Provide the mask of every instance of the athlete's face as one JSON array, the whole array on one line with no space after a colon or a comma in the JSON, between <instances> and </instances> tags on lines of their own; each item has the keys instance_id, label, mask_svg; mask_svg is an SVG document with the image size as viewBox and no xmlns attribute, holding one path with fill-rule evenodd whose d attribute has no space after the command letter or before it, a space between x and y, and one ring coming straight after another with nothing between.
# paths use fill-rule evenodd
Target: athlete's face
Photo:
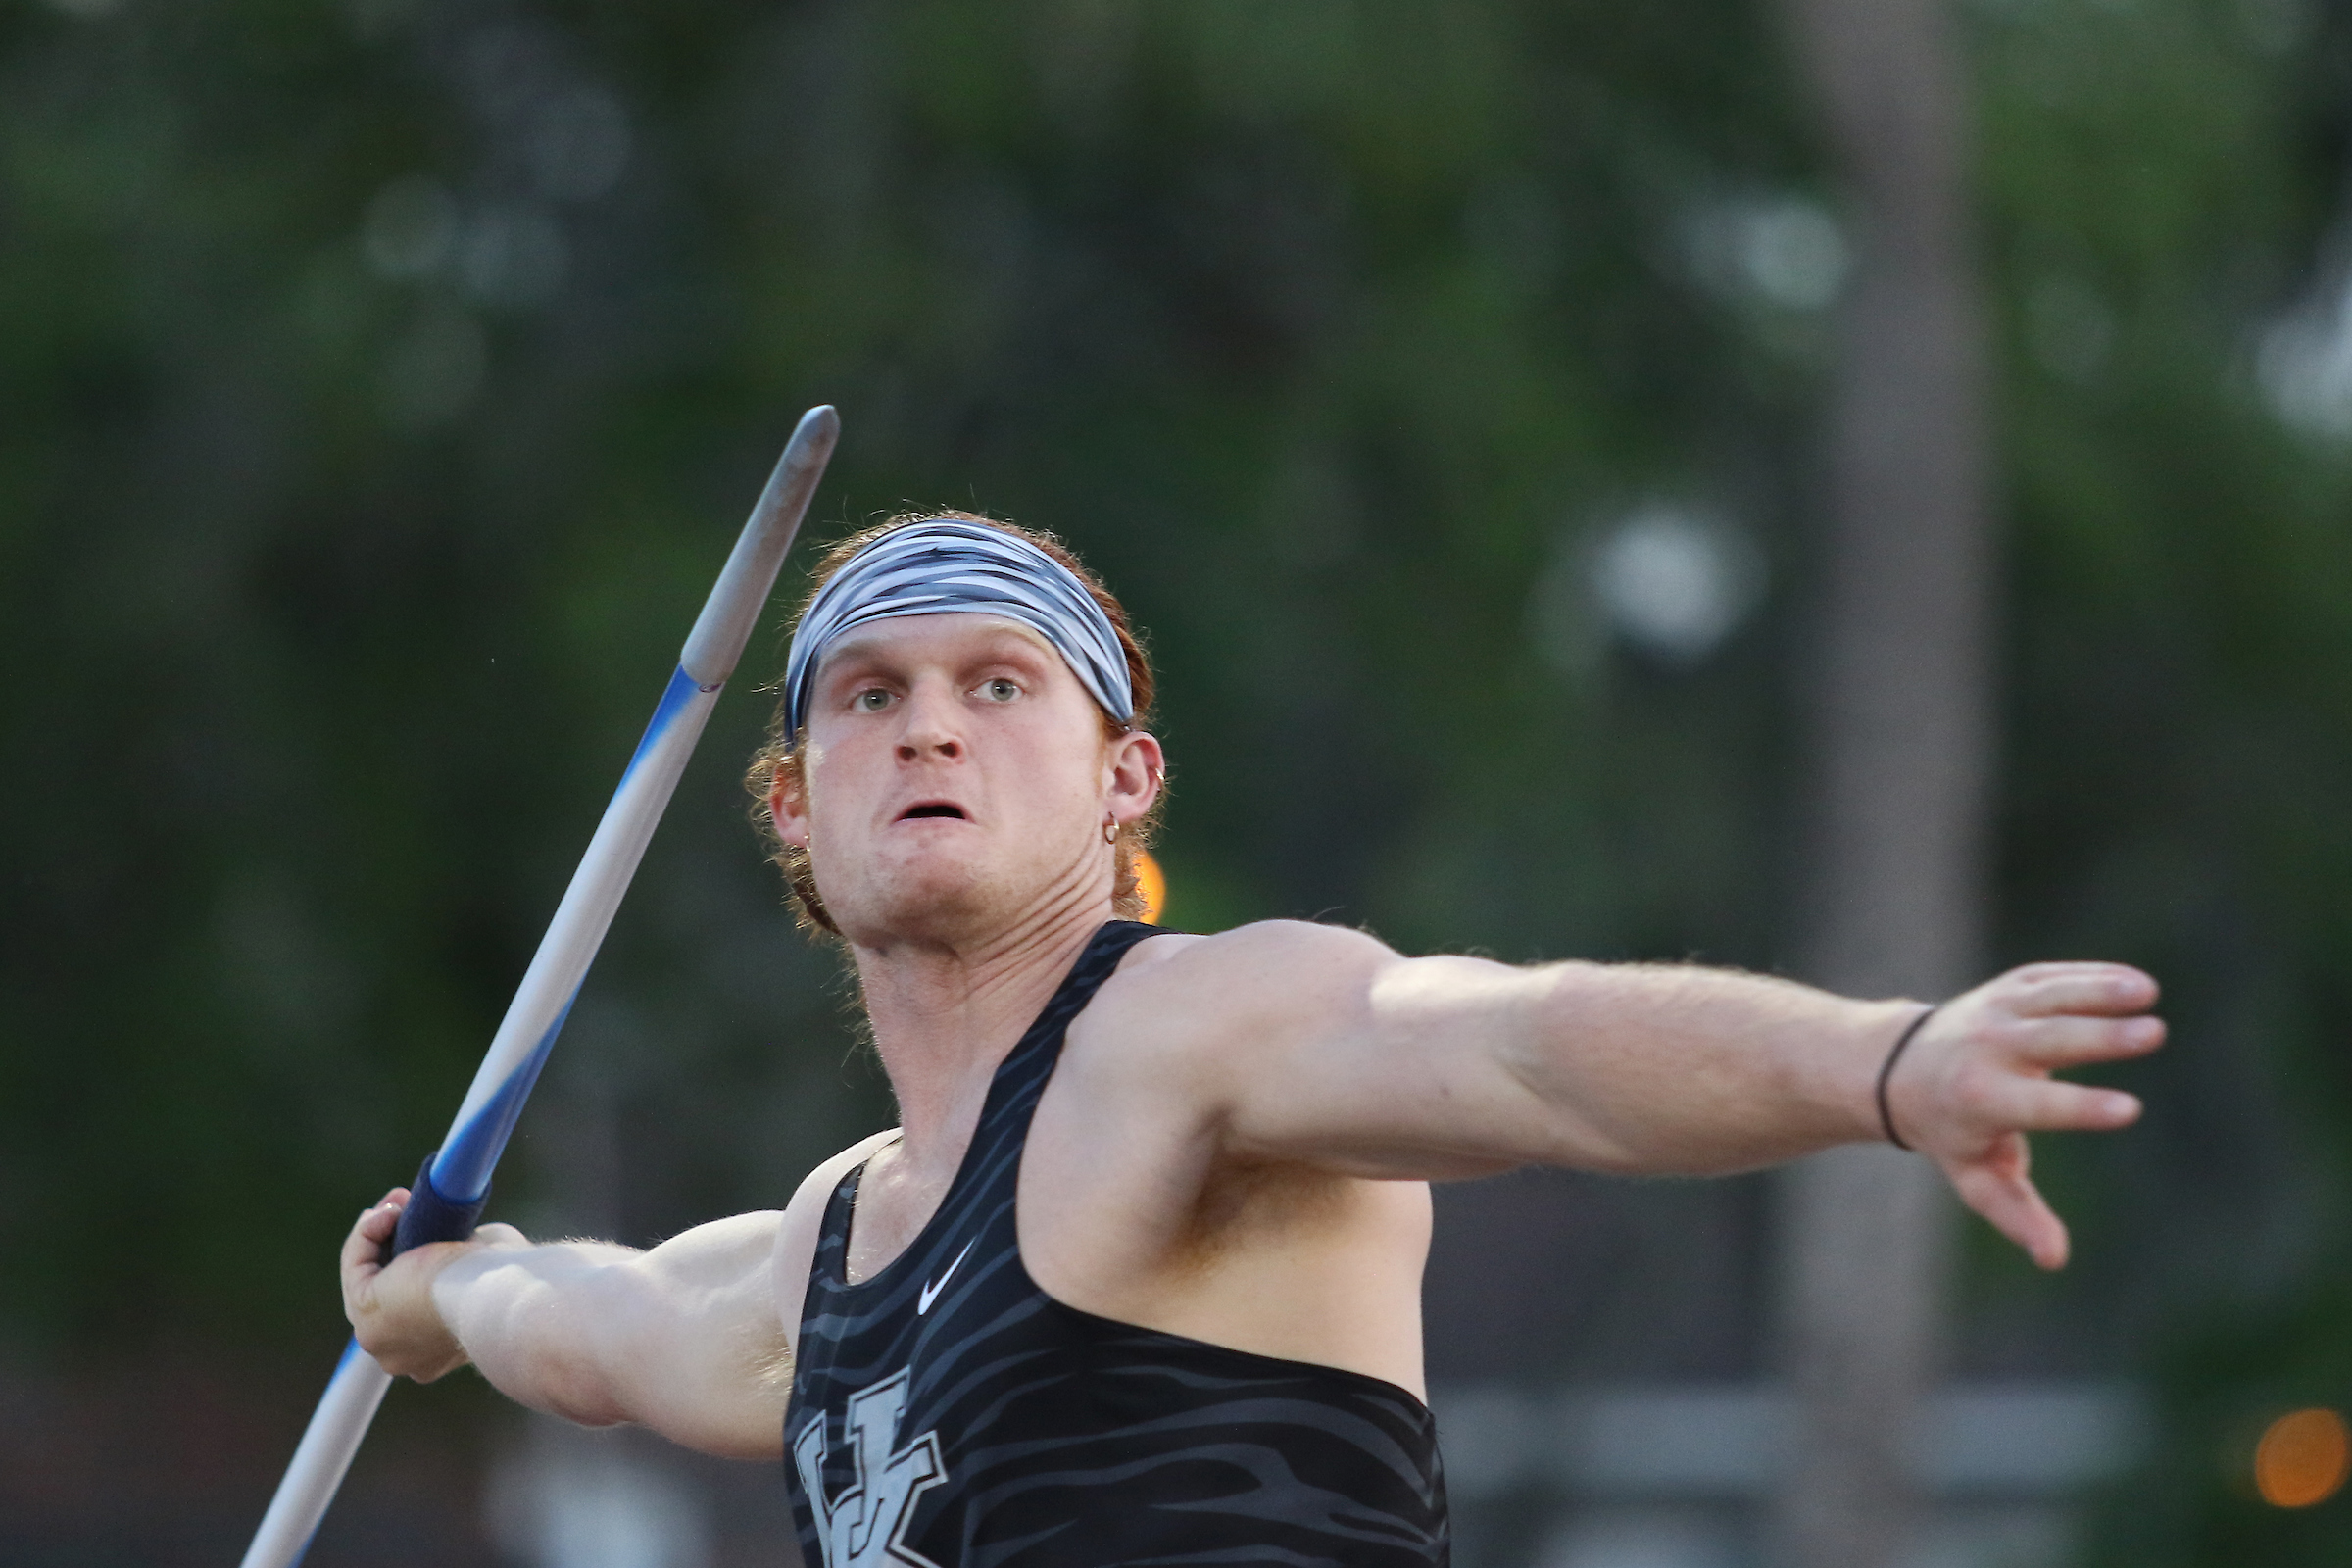
<instances>
[{"instance_id":1,"label":"athlete's face","mask_svg":"<svg viewBox=\"0 0 2352 1568\"><path fill-rule=\"evenodd\" d=\"M984 614L955 613L879 620L842 637L825 655L812 689L800 787L781 786L770 802L781 836L808 849L819 893L842 934L862 947L899 941L977 942L1110 899L1114 866L1102 826L1142 815L1154 796L1162 757L1155 739L1137 732L1106 740L1102 711L1053 646L1020 624Z\"/></svg>"}]
</instances>

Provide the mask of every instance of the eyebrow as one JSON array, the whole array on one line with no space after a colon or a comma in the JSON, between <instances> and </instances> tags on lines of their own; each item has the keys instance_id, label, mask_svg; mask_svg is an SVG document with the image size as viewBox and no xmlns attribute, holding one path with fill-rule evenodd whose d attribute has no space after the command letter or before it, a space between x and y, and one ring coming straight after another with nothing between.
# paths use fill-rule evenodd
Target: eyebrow
<instances>
[{"instance_id":1,"label":"eyebrow","mask_svg":"<svg viewBox=\"0 0 2352 1568\"><path fill-rule=\"evenodd\" d=\"M863 664L885 662L890 640L882 628L886 622L846 635L827 650L817 672L817 683L826 684ZM1004 620L982 634L989 639L967 662L1004 662L1007 645L1043 662L1062 662L1060 653L1044 636L1021 624Z\"/></svg>"}]
</instances>

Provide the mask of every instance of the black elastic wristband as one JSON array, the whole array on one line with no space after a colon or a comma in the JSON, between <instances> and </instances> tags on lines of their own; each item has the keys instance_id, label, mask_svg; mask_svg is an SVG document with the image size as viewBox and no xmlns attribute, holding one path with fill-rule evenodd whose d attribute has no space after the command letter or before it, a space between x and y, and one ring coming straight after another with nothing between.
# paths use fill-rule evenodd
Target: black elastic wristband
<instances>
[{"instance_id":1,"label":"black elastic wristband","mask_svg":"<svg viewBox=\"0 0 2352 1568\"><path fill-rule=\"evenodd\" d=\"M1941 1003L1928 1006L1907 1025L1886 1055L1877 1076L1875 1088L1876 1106L1886 1140L1899 1150L1909 1152L1913 1149L1897 1132L1890 1111L1888 1093L1890 1079L1897 1062L1906 1049L1928 1021L1939 1009Z\"/></svg>"}]
</instances>

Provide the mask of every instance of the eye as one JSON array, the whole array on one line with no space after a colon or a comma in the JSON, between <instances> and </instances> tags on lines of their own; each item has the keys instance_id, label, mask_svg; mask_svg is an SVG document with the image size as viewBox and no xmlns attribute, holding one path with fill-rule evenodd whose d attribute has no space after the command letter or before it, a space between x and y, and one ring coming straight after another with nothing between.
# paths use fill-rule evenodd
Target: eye
<instances>
[{"instance_id":1,"label":"eye","mask_svg":"<svg viewBox=\"0 0 2352 1568\"><path fill-rule=\"evenodd\" d=\"M988 701L996 703L1009 703L1021 695L1021 689L1016 682L1008 678L997 677L984 682L978 690L979 694Z\"/></svg>"},{"instance_id":2,"label":"eye","mask_svg":"<svg viewBox=\"0 0 2352 1568\"><path fill-rule=\"evenodd\" d=\"M894 699L887 689L875 687L862 690L855 694L852 701L854 707L858 711L873 712L885 710Z\"/></svg>"}]
</instances>

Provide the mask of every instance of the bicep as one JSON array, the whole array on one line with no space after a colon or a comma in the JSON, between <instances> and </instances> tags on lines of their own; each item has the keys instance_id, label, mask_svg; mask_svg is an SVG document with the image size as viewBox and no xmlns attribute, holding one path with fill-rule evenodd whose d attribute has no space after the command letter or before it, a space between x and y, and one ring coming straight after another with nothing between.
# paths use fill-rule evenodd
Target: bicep
<instances>
[{"instance_id":1,"label":"bicep","mask_svg":"<svg viewBox=\"0 0 2352 1568\"><path fill-rule=\"evenodd\" d=\"M859 1141L814 1167L783 1210L742 1215L694 1228L638 1256L633 1270L659 1310L647 1316L628 1345L628 1417L687 1446L728 1457L779 1458L794 1367L791 1340L827 1199L847 1171L898 1135L893 1128Z\"/></svg>"},{"instance_id":2,"label":"bicep","mask_svg":"<svg viewBox=\"0 0 2352 1568\"><path fill-rule=\"evenodd\" d=\"M684 1446L729 1457L771 1458L781 1454L781 1429L792 1377L790 1348L775 1296L772 1260L782 1213L764 1210L697 1226L642 1254L633 1264L634 1288L653 1308L635 1317L620 1375L633 1419Z\"/></svg>"},{"instance_id":3,"label":"bicep","mask_svg":"<svg viewBox=\"0 0 2352 1568\"><path fill-rule=\"evenodd\" d=\"M1246 1159L1295 1160L1373 1178L1448 1179L1485 1175L1529 1162L1575 1162L1593 1141L1573 1113L1538 1095L1522 1067L1544 1027L1548 972L1449 956L1407 959L1361 932L1290 925L1232 933L1257 939L1220 952L1201 944L1191 976L1168 973L1164 1014L1180 982L1199 1006L1199 1025L1167 1054L1191 1082L1229 1154Z\"/></svg>"},{"instance_id":4,"label":"bicep","mask_svg":"<svg viewBox=\"0 0 2352 1568\"><path fill-rule=\"evenodd\" d=\"M1572 1163L1595 1153L1594 1140L1571 1107L1540 1093L1526 1067L1540 1042L1546 975L1471 957L1388 958L1353 974L1316 1014L1298 1019L1279 1049L1264 1053L1235 1098L1234 1132L1267 1150L1378 1176L1444 1180L1482 1176L1530 1162Z\"/></svg>"}]
</instances>

